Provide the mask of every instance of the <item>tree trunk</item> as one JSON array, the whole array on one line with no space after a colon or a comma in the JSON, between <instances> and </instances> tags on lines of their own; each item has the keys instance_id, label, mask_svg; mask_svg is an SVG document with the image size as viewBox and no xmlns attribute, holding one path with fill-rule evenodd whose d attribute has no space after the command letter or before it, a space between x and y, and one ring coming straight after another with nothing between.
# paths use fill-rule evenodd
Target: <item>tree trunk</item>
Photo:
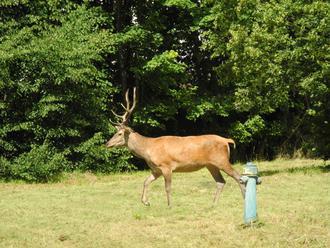
<instances>
[{"instance_id":1,"label":"tree trunk","mask_svg":"<svg viewBox=\"0 0 330 248\"><path fill-rule=\"evenodd\" d=\"M131 9L132 1L130 0L114 0L113 3L113 11L115 19L115 29L117 33L122 32L126 27L130 25L132 20ZM129 62L131 57L131 53L127 45L123 45L119 50L118 58L119 68L119 73L120 83L122 87L124 93L129 86L128 84L129 72L129 69L130 65Z\"/></svg>"}]
</instances>

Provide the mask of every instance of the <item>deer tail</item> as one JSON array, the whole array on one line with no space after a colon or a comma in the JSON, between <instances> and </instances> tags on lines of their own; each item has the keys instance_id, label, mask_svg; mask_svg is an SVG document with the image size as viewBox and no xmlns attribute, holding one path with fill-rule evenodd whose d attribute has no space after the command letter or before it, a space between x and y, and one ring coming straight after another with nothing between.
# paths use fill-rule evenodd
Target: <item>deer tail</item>
<instances>
[{"instance_id":1,"label":"deer tail","mask_svg":"<svg viewBox=\"0 0 330 248\"><path fill-rule=\"evenodd\" d=\"M227 139L227 142L228 154L230 158L230 149L229 142L231 145L232 143L235 149L236 147L236 145L233 139Z\"/></svg>"},{"instance_id":2,"label":"deer tail","mask_svg":"<svg viewBox=\"0 0 330 248\"><path fill-rule=\"evenodd\" d=\"M227 139L227 142L233 144L235 150L236 146L235 141L232 139Z\"/></svg>"}]
</instances>

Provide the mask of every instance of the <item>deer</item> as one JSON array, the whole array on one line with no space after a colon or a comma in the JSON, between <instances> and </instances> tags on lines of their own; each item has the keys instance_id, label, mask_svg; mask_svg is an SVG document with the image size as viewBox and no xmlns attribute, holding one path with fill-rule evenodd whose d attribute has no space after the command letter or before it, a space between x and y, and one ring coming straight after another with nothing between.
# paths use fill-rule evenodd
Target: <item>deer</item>
<instances>
[{"instance_id":1,"label":"deer","mask_svg":"<svg viewBox=\"0 0 330 248\"><path fill-rule=\"evenodd\" d=\"M112 122L118 130L106 144L106 148L121 147L126 146L132 154L144 160L151 169L151 174L144 181L141 200L144 205L149 206L147 193L149 185L161 176L164 178L167 201L167 205L171 208L171 190L172 174L175 172L191 172L199 170L203 168L207 168L216 183L216 191L214 196L213 203L216 204L226 182L220 171L224 172L235 180L239 186L244 200L245 197L245 186L240 180L241 175L233 168L229 160L230 154L230 148L229 144L233 144L235 149L235 144L234 140L216 135L182 136L173 136L147 137L140 134L128 126L129 119L136 105L136 87L133 88L133 103L131 104L129 98L129 89L127 89L125 94L126 106L121 104L125 111L123 115L119 115L111 110L116 117L121 119L121 122Z\"/></svg>"}]
</instances>

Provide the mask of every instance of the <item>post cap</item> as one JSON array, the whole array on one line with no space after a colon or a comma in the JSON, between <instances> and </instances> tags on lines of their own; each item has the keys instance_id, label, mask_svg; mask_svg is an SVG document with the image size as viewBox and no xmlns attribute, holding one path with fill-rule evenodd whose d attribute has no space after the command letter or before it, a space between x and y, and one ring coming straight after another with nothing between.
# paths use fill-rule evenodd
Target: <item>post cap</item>
<instances>
[{"instance_id":1,"label":"post cap","mask_svg":"<svg viewBox=\"0 0 330 248\"><path fill-rule=\"evenodd\" d=\"M250 175L257 176L258 172L258 167L257 169L256 165L251 162L247 162L245 166L244 165L243 175Z\"/></svg>"}]
</instances>

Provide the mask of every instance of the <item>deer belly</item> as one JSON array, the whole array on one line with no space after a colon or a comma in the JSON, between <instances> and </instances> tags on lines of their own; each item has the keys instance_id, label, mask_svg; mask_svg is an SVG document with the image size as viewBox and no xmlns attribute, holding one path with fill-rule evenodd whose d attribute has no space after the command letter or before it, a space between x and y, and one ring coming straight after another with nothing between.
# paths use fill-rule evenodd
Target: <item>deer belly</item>
<instances>
[{"instance_id":1,"label":"deer belly","mask_svg":"<svg viewBox=\"0 0 330 248\"><path fill-rule=\"evenodd\" d=\"M199 170L204 167L205 167L205 165L197 164L188 164L186 165L179 165L174 168L173 167L173 172L191 172Z\"/></svg>"}]
</instances>

